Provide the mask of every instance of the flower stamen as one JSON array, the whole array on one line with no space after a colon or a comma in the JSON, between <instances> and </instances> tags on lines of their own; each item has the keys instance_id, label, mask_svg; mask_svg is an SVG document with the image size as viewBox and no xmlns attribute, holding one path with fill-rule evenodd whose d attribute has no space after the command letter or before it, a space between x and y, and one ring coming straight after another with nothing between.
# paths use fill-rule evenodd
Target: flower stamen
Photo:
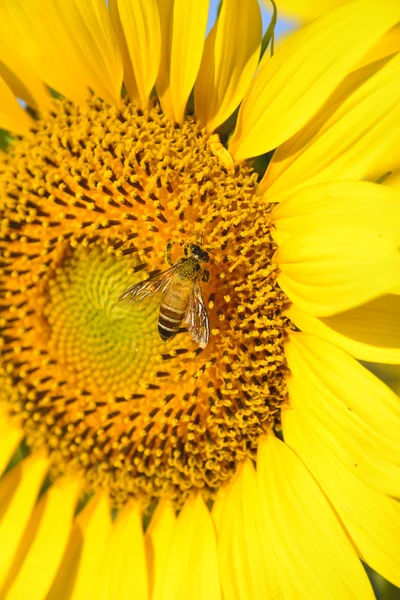
<instances>
[{"instance_id":1,"label":"flower stamen","mask_svg":"<svg viewBox=\"0 0 400 600\"><path fill-rule=\"evenodd\" d=\"M106 486L117 506L134 494L147 504L163 495L180 504L191 490L199 489L212 498L221 485L232 477L239 462L256 451L259 436L279 424L281 405L286 401L284 335L290 324L283 311L288 301L276 282L277 271L271 260L276 248L270 233L269 205L255 195L257 177L248 164L227 164L223 146L189 117L180 128L168 120L155 102L146 112L125 101L118 110L94 98L86 111L65 101L57 101L54 112L37 122L37 128L24 141L16 142L1 170L0 183L4 200L1 245L4 258L2 267L4 374L17 391L12 404L14 414L22 421L29 447L47 449L53 462L53 475L70 472L84 474L89 489ZM205 248L211 248L210 263L211 281L201 284L210 319L211 339L204 351L184 332L165 345L158 336L157 323L160 300L154 297L139 306L118 304L119 295L129 286L166 267L165 249L168 239L175 241L174 255L179 256L184 245L202 238Z\"/></svg>"}]
</instances>

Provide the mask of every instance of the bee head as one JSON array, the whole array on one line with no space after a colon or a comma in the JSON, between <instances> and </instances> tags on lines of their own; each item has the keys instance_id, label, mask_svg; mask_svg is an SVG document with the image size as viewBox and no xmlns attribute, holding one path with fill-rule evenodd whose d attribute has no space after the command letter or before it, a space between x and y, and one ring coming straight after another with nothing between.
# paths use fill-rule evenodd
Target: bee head
<instances>
[{"instance_id":1,"label":"bee head","mask_svg":"<svg viewBox=\"0 0 400 600\"><path fill-rule=\"evenodd\" d=\"M208 253L204 250L199 245L195 244L191 244L190 247L190 251L193 256L200 262L205 263L209 261L209 257Z\"/></svg>"}]
</instances>

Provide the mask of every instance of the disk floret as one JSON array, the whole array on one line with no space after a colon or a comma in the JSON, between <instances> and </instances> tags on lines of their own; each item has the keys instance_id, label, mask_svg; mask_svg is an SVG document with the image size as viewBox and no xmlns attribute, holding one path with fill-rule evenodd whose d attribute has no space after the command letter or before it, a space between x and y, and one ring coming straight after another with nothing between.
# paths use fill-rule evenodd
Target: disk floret
<instances>
[{"instance_id":1,"label":"disk floret","mask_svg":"<svg viewBox=\"0 0 400 600\"><path fill-rule=\"evenodd\" d=\"M118 505L134 494L146 503L165 495L180 504L192 489L202 489L206 497L212 497L222 484L231 478L239 462L255 452L260 434L279 425L280 409L286 398L283 340L289 323L283 312L288 301L276 283L277 271L271 260L276 248L270 234L269 204L255 195L257 177L248 164L230 166L222 151L215 152L215 135L210 136L189 116L181 128L167 119L155 102L146 112L125 101L117 110L96 99L84 110L66 101L56 101L54 111L36 122L36 128L26 139L15 142L0 168L0 199L2 208L1 269L3 344L3 376L7 382L9 410L23 423L28 447L46 449L52 460L53 475L69 472L83 474L88 490L105 485ZM204 350L185 332L164 344L157 333L158 301L154 298L139 306L127 306L117 301L126 288L167 267L165 251L168 240L173 240L172 259L177 260L188 244L198 244L200 238L210 258L210 280L201 283L210 322L210 340Z\"/></svg>"}]
</instances>

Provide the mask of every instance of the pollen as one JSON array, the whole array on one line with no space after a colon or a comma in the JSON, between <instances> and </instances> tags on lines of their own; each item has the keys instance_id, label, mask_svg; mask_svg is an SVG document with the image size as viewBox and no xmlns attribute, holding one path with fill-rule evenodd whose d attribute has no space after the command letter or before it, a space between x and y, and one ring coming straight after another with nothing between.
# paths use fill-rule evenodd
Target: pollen
<instances>
[{"instance_id":1,"label":"pollen","mask_svg":"<svg viewBox=\"0 0 400 600\"><path fill-rule=\"evenodd\" d=\"M53 478L66 473L82 476L89 492L100 486L108 491L117 507L134 495L146 506L159 497L169 497L178 507L193 490L200 490L206 499L213 498L218 489L233 476L239 463L255 453L260 436L280 426L280 410L286 399L285 378L287 374L283 345L290 323L283 313L288 301L276 282L277 268L271 260L276 248L272 239L269 203L256 195L257 175L248 163L234 164L216 133L210 136L190 115L181 127L167 119L155 101L148 110L141 110L124 100L118 109L94 98L85 110L64 100L55 101L54 110L40 119L27 137L16 141L0 163L1 242L1 276L2 372L10 414L22 424L29 448L46 450L51 460ZM210 322L210 342L201 350L185 330L165 344L157 333L160 298L150 297L138 304L119 303L119 296L130 286L168 267L164 254L168 240L173 240L172 260L182 257L185 244L201 242L210 257L210 281L200 283Z\"/></svg>"}]
</instances>

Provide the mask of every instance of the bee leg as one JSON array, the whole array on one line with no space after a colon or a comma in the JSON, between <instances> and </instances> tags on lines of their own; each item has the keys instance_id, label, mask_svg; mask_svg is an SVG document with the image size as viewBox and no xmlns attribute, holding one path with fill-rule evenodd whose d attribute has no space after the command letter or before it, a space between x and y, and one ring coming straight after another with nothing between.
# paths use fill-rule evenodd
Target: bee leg
<instances>
[{"instance_id":1,"label":"bee leg","mask_svg":"<svg viewBox=\"0 0 400 600\"><path fill-rule=\"evenodd\" d=\"M169 265L172 266L173 266L172 255L171 257L172 248L174 243L173 240L168 240L166 247L166 259Z\"/></svg>"},{"instance_id":2,"label":"bee leg","mask_svg":"<svg viewBox=\"0 0 400 600\"><path fill-rule=\"evenodd\" d=\"M210 272L206 269L204 269L202 277L202 281L207 283L208 282L209 282L211 277Z\"/></svg>"}]
</instances>

